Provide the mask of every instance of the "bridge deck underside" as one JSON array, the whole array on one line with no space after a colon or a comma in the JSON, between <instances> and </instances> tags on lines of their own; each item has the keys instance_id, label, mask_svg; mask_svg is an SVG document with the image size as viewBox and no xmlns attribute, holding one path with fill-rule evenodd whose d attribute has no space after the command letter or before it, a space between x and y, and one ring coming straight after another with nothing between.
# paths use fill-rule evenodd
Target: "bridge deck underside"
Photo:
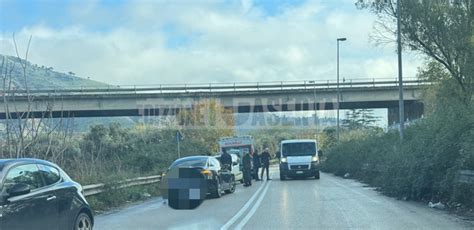
<instances>
[{"instance_id":1,"label":"bridge deck underside","mask_svg":"<svg viewBox=\"0 0 474 230\"><path fill-rule=\"evenodd\" d=\"M213 98L226 108L236 113L295 111L333 110L337 108L337 91L333 89L320 90L304 89L296 90L268 90L241 92L183 93L158 94L154 93L134 94L105 94L36 95L33 101L28 102L28 97L19 95L11 98L5 107L4 101L0 101L0 119L5 119L8 110L11 118L22 117L99 117L122 116L159 116L174 115L180 111L192 109L196 104ZM340 109L381 108L398 108L398 87L376 87L374 88L360 88L340 89ZM404 88L405 96L405 103L409 106L421 98L422 88L413 86Z\"/></svg>"},{"instance_id":2,"label":"bridge deck underside","mask_svg":"<svg viewBox=\"0 0 474 230\"><path fill-rule=\"evenodd\" d=\"M170 116L175 115L182 110L190 110L190 108L175 106L177 107L158 108L151 106L143 106L142 108L136 109L125 109L103 110L82 110L60 111L52 111L48 112L40 111L34 111L27 113L18 113L14 112L10 113L10 118L16 118L20 116L26 117L26 116L38 118L45 117L51 117L55 118L66 117L105 117L128 116ZM243 104L236 106L229 106L225 108L230 112L235 113L250 113L273 112L306 111L312 111L337 110L337 103L327 103L309 103L287 104L277 104L257 105ZM398 109L398 101L379 101L375 102L340 102L340 109L374 109L379 108ZM405 101L405 106L408 107L419 104L417 101L412 100L410 101ZM6 119L6 113L0 113L0 119Z\"/></svg>"}]
</instances>

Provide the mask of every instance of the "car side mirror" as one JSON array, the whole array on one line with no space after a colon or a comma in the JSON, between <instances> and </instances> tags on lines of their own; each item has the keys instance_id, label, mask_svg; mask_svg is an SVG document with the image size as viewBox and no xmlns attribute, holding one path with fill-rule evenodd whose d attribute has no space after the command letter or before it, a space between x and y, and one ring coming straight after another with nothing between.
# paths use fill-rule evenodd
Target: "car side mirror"
<instances>
[{"instance_id":1,"label":"car side mirror","mask_svg":"<svg viewBox=\"0 0 474 230\"><path fill-rule=\"evenodd\" d=\"M6 190L10 197L22 195L30 193L30 189L29 185L22 183L16 183L11 187Z\"/></svg>"},{"instance_id":2,"label":"car side mirror","mask_svg":"<svg viewBox=\"0 0 474 230\"><path fill-rule=\"evenodd\" d=\"M279 160L281 156L280 157L281 153L279 151L275 153L276 156Z\"/></svg>"},{"instance_id":3,"label":"car side mirror","mask_svg":"<svg viewBox=\"0 0 474 230\"><path fill-rule=\"evenodd\" d=\"M323 155L323 154L322 150L318 150L318 157L322 157Z\"/></svg>"}]
</instances>

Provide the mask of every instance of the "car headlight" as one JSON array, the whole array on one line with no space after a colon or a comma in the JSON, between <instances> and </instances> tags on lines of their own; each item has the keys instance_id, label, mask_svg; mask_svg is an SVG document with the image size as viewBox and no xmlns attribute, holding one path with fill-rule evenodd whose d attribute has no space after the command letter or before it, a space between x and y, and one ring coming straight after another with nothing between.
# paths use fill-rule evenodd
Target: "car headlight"
<instances>
[{"instance_id":1,"label":"car headlight","mask_svg":"<svg viewBox=\"0 0 474 230\"><path fill-rule=\"evenodd\" d=\"M318 157L317 156L313 156L311 160L313 162L317 162L318 161Z\"/></svg>"},{"instance_id":2,"label":"car headlight","mask_svg":"<svg viewBox=\"0 0 474 230\"><path fill-rule=\"evenodd\" d=\"M288 162L287 161L287 158L281 158L281 162L284 163Z\"/></svg>"}]
</instances>

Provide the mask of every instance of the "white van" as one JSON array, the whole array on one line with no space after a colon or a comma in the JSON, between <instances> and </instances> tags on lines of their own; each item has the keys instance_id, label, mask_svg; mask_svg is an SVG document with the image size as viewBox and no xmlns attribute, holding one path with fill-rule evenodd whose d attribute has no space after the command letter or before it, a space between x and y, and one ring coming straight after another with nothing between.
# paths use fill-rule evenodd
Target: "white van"
<instances>
[{"instance_id":1,"label":"white van","mask_svg":"<svg viewBox=\"0 0 474 230\"><path fill-rule=\"evenodd\" d=\"M281 142L279 155L280 161L279 167L280 171L280 179L284 180L288 177L313 177L316 179L320 179L319 164L319 158L318 154L317 144L316 140L308 139L297 139L295 140L285 140Z\"/></svg>"}]
</instances>

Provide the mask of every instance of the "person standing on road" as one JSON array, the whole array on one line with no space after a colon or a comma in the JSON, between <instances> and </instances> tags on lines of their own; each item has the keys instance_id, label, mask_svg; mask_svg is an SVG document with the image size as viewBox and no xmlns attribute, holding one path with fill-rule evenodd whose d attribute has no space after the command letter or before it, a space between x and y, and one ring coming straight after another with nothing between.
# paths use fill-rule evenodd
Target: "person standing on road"
<instances>
[{"instance_id":1,"label":"person standing on road","mask_svg":"<svg viewBox=\"0 0 474 230\"><path fill-rule=\"evenodd\" d=\"M250 155L250 153L245 153L245 155L243 157L243 172L244 186L251 186L251 177L252 163L252 159Z\"/></svg>"},{"instance_id":2,"label":"person standing on road","mask_svg":"<svg viewBox=\"0 0 474 230\"><path fill-rule=\"evenodd\" d=\"M259 169L261 166L260 158L259 154L255 152L253 158L253 179L257 180L255 181L260 181L259 177L258 176Z\"/></svg>"},{"instance_id":3,"label":"person standing on road","mask_svg":"<svg viewBox=\"0 0 474 230\"><path fill-rule=\"evenodd\" d=\"M220 161L222 165L225 169L230 171L232 166L232 157L224 148L222 155L221 153Z\"/></svg>"},{"instance_id":4,"label":"person standing on road","mask_svg":"<svg viewBox=\"0 0 474 230\"><path fill-rule=\"evenodd\" d=\"M262 166L261 177L260 177L263 181L263 175L265 170L266 170L267 180L271 180L271 178L269 176L269 163L271 156L269 152L269 148L267 147L266 146L264 150L261 154L260 156L261 168Z\"/></svg>"}]
</instances>

